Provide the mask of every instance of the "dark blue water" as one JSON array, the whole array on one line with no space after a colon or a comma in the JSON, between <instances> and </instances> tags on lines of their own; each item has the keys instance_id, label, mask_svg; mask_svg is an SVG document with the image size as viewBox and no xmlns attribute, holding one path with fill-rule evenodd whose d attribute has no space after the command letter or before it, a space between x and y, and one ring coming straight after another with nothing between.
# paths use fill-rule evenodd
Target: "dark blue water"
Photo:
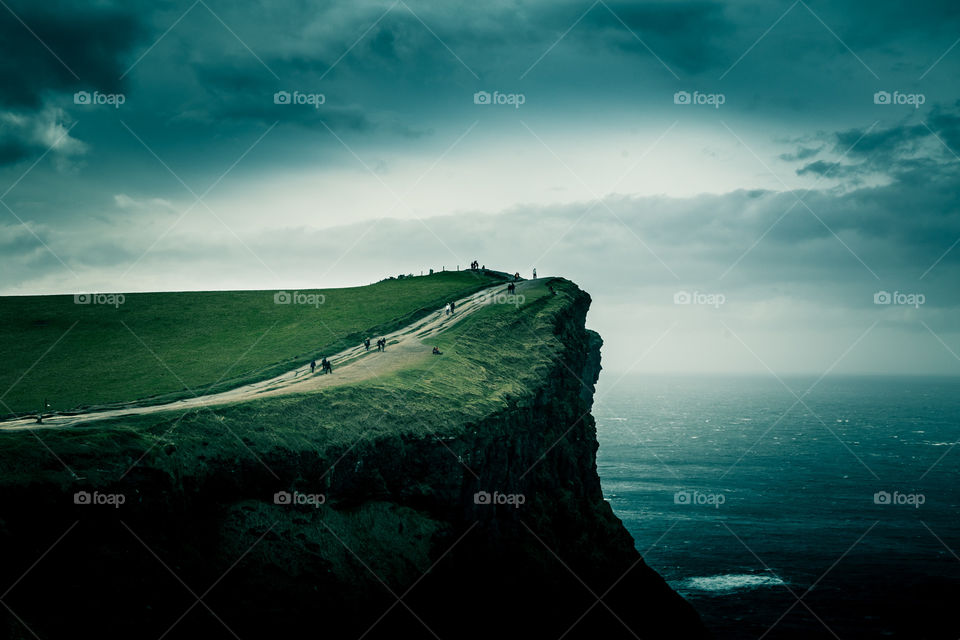
<instances>
[{"instance_id":1,"label":"dark blue water","mask_svg":"<svg viewBox=\"0 0 960 640\"><path fill-rule=\"evenodd\" d=\"M960 378L827 377L814 386L816 378L784 378L785 386L772 377L624 377L604 374L597 390L598 468L606 498L627 527L645 559L696 607L718 638L960 638L960 446L952 447L960 437Z\"/></svg>"}]
</instances>

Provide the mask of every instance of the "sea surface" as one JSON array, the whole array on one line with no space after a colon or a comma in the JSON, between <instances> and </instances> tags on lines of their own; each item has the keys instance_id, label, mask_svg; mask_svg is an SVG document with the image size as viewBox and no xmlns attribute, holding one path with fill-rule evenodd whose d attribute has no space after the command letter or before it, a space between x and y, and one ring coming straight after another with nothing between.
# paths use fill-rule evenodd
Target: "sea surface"
<instances>
[{"instance_id":1,"label":"sea surface","mask_svg":"<svg viewBox=\"0 0 960 640\"><path fill-rule=\"evenodd\" d=\"M634 538L647 563L694 605L717 638L960 638L960 445L960 377L788 377L657 377L603 373L597 388L594 410L599 436L598 469L606 499Z\"/></svg>"}]
</instances>

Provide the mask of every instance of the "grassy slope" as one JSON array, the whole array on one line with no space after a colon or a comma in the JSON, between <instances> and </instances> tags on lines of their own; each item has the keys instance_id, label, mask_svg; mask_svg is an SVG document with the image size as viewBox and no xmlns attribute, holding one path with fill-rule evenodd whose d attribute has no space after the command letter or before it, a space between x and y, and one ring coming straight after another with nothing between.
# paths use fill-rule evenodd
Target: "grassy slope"
<instances>
[{"instance_id":1,"label":"grassy slope","mask_svg":"<svg viewBox=\"0 0 960 640\"><path fill-rule=\"evenodd\" d=\"M293 395L187 412L172 412L116 420L83 427L40 432L46 445L89 481L107 483L117 480L144 452L148 452L139 464L160 468L179 475L203 474L208 460L251 459L285 450L322 450L329 446L348 446L362 439L382 435L440 433L456 430L506 406L506 396L519 396L540 384L561 347L553 333L553 314L568 304L576 286L566 281L553 281L558 294L551 296L544 285L526 285L524 306L492 305L481 309L434 340L445 354L418 359L400 372L354 385L330 388L318 393ZM27 432L0 434L0 483L17 483L42 475L63 482L71 481L62 464Z\"/></svg>"},{"instance_id":2,"label":"grassy slope","mask_svg":"<svg viewBox=\"0 0 960 640\"><path fill-rule=\"evenodd\" d=\"M409 323L417 316L440 307L445 301L469 294L494 280L473 272L443 272L430 276L387 281L364 287L305 291L326 296L323 305L274 304L274 291L194 292L129 294L121 307L74 304L72 296L2 297L0 305L0 414L35 412L46 397L53 411L154 397L155 401L204 393L213 384L217 390L268 377L305 360L356 344L365 335L383 333Z\"/></svg>"}]
</instances>

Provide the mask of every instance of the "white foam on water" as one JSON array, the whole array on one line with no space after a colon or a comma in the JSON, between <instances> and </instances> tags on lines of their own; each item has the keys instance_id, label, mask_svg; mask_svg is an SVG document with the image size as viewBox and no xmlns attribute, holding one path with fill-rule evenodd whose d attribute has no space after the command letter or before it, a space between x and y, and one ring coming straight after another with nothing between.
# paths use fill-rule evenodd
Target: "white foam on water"
<instances>
[{"instance_id":1,"label":"white foam on water","mask_svg":"<svg viewBox=\"0 0 960 640\"><path fill-rule=\"evenodd\" d=\"M745 590L763 587L776 586L785 584L781 579L773 575L755 574L720 574L711 576L700 576L688 578L678 582L675 586L682 591L693 591L708 592L719 595Z\"/></svg>"}]
</instances>

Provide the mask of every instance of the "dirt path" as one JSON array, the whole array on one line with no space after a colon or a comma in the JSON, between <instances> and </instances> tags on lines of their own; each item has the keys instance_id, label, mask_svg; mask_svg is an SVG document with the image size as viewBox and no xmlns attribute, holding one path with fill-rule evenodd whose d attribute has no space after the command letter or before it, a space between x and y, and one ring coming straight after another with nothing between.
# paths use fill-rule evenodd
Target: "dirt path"
<instances>
[{"instance_id":1,"label":"dirt path","mask_svg":"<svg viewBox=\"0 0 960 640\"><path fill-rule=\"evenodd\" d=\"M317 373L311 374L308 364L269 379L217 393L156 405L122 407L69 415L46 415L42 424L37 424L35 417L0 421L0 430L17 430L55 428L83 424L106 419L171 411L184 411L196 408L304 392L367 380L402 369L413 361L431 357L429 339L444 331L479 309L490 295L505 291L506 285L496 285L455 302L455 314L446 315L443 309L436 311L408 326L384 336L370 336L373 344L378 337L385 337L388 343L384 352L378 352L374 343L367 352L362 344L327 357L333 368L333 374L321 374L318 357Z\"/></svg>"}]
</instances>

